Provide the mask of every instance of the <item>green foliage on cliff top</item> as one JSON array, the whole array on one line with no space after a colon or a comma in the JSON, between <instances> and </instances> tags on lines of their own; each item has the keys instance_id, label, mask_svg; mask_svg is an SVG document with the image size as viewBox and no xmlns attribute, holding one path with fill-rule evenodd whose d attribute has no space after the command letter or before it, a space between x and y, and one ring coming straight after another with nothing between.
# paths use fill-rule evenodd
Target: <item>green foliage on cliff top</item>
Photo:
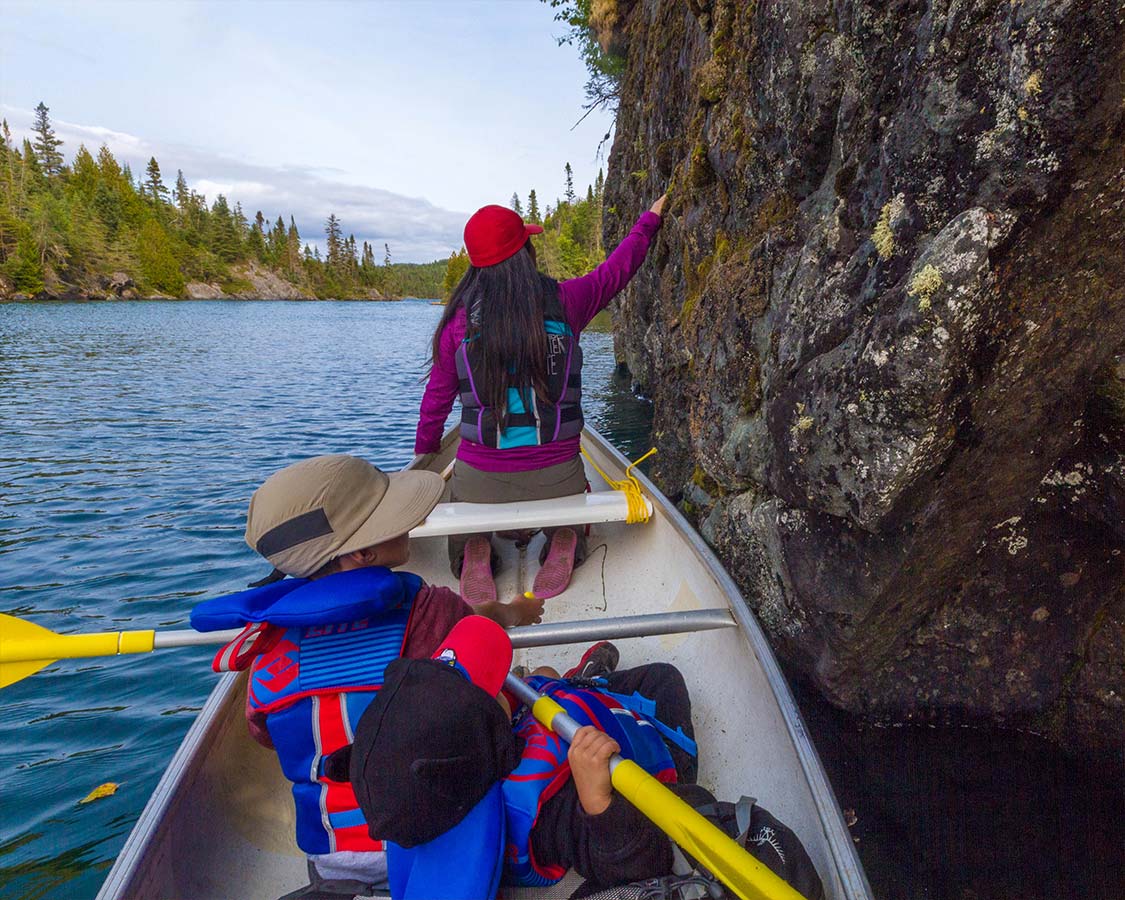
<instances>
[{"instance_id":1,"label":"green foliage on cliff top","mask_svg":"<svg viewBox=\"0 0 1125 900\"><path fill-rule=\"evenodd\" d=\"M604 105L616 110L620 95L620 84L625 68L625 57L611 46L612 34L618 22L617 0L541 0L555 10L555 19L569 27L558 43L577 45L590 77L585 86L588 110Z\"/></svg>"}]
</instances>

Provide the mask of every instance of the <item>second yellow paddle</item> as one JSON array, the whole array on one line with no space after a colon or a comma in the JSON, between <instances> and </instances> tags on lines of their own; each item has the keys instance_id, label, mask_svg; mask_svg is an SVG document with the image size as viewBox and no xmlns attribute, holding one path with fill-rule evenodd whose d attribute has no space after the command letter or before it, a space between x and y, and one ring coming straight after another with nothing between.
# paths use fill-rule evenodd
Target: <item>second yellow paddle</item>
<instances>
[{"instance_id":1,"label":"second yellow paddle","mask_svg":"<svg viewBox=\"0 0 1125 900\"><path fill-rule=\"evenodd\" d=\"M620 793L685 851L707 869L742 900L804 900L799 893L720 829L634 762L615 754L610 762L613 787ZM535 690L516 677L508 675L504 687L528 706L537 720L569 742L580 726L555 700Z\"/></svg>"}]
</instances>

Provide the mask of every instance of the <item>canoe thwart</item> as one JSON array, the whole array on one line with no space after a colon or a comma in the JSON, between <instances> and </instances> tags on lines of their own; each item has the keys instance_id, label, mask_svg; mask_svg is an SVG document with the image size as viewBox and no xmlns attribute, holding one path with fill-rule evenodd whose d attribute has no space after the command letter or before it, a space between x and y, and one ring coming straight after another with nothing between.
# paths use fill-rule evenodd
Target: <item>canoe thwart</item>
<instances>
[{"instance_id":1,"label":"canoe thwart","mask_svg":"<svg viewBox=\"0 0 1125 900\"><path fill-rule=\"evenodd\" d=\"M438 504L425 521L410 532L411 538L444 536L506 530L537 530L542 528L620 522L625 522L630 516L629 499L622 491L600 491L554 499L488 504L454 502ZM651 516L652 502L643 498Z\"/></svg>"},{"instance_id":2,"label":"canoe thwart","mask_svg":"<svg viewBox=\"0 0 1125 900\"><path fill-rule=\"evenodd\" d=\"M511 628L508 633L514 648L540 647L682 633L737 627L736 623L728 609L705 609L543 624Z\"/></svg>"}]
</instances>

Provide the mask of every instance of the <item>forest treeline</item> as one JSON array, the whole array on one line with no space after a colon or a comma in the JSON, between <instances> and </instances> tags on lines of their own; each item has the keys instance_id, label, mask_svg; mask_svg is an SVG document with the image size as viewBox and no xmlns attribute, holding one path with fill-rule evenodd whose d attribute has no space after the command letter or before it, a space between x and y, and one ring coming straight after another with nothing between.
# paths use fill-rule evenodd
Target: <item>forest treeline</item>
<instances>
[{"instance_id":1,"label":"forest treeline","mask_svg":"<svg viewBox=\"0 0 1125 900\"><path fill-rule=\"evenodd\" d=\"M396 264L386 243L381 249L355 239L333 213L324 225L324 253L301 236L293 216L269 219L260 210L248 215L239 203L221 194L211 200L190 188L181 170L169 187L155 157L138 176L103 145L94 155L81 144L68 164L44 103L38 104L31 137L16 147L6 121L0 124L0 293L40 296L111 296L131 281L138 295L183 297L189 283L217 284L226 294L254 295L253 277L263 269L285 280L304 295L323 298L384 297L447 297L469 263L463 249L446 260L423 264ZM544 225L545 232L536 241L541 266L557 279L580 275L604 259L600 230L603 175L579 198L574 189L570 164L565 165L565 194L541 211L535 189L523 199L515 193L510 204L523 216Z\"/></svg>"}]
</instances>

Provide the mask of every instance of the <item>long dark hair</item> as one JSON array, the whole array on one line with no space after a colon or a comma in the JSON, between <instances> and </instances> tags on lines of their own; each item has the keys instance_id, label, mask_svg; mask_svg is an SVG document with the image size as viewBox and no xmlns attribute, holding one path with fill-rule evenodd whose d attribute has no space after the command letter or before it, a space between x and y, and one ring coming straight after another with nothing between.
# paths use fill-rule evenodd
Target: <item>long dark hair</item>
<instances>
[{"instance_id":1,"label":"long dark hair","mask_svg":"<svg viewBox=\"0 0 1125 900\"><path fill-rule=\"evenodd\" d=\"M436 328L432 342L432 363L438 362L441 332L462 307L467 315L466 338L478 342L476 350L479 355L485 389L481 400L490 407L501 429L508 427L508 388L518 388L524 396L525 409L531 406L531 390L543 401L553 401L548 392L546 363L548 352L544 322L545 303L558 292L557 281L537 271L534 249L529 240L521 250L506 260L488 267L469 267L455 289Z\"/></svg>"}]
</instances>

